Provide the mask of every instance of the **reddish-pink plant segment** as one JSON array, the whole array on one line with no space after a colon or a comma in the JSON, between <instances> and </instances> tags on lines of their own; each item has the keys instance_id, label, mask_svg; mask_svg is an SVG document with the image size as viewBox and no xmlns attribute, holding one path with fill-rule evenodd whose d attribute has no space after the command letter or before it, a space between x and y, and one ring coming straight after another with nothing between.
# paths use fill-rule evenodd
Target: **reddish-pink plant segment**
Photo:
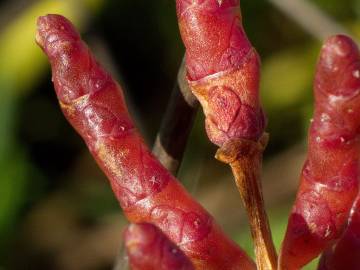
<instances>
[{"instance_id":1,"label":"reddish-pink plant segment","mask_svg":"<svg viewBox=\"0 0 360 270\"><path fill-rule=\"evenodd\" d=\"M358 196L354 204L350 214L349 223L344 233L341 238L336 245L328 249L322 256L318 270L337 270L341 269L352 270L356 270L360 269L360 207L360 197Z\"/></svg>"},{"instance_id":2,"label":"reddish-pink plant segment","mask_svg":"<svg viewBox=\"0 0 360 270\"><path fill-rule=\"evenodd\" d=\"M203 108L206 118L206 130L211 141L221 147L225 143L233 139L248 139L256 141L264 134L265 120L259 101L259 71L260 63L258 55L247 38L242 26L239 0L176 0L177 6L177 13L181 35L186 48L186 63L188 78L193 92L199 100Z\"/></svg>"},{"instance_id":3,"label":"reddish-pink plant segment","mask_svg":"<svg viewBox=\"0 0 360 270\"><path fill-rule=\"evenodd\" d=\"M96 61L70 22L60 15L47 15L38 19L37 41L49 58L52 68L52 77L57 95L63 112L68 120L85 141L92 155L109 179L114 192L127 217L131 222L138 223L146 222L155 224L181 249L192 262L195 268L207 270L216 269L255 269L255 265L247 255L234 243L226 237L210 215L191 197L179 183L152 155L134 126L125 104L121 88L111 77Z\"/></svg>"},{"instance_id":4,"label":"reddish-pink plant segment","mask_svg":"<svg viewBox=\"0 0 360 270\"><path fill-rule=\"evenodd\" d=\"M277 256L272 240L267 217L265 212L259 178L261 169L262 154L267 142L267 135L264 131L266 124L265 116L261 107L259 96L260 60L258 54L249 41L243 28L239 0L176 0L178 21L181 35L186 48L186 64L188 81L192 91L201 104L206 118L205 125L209 139L220 148L215 157L231 166L236 182L249 217L251 231L254 242L257 265L260 270L271 270L276 268Z\"/></svg>"},{"instance_id":5,"label":"reddish-pink plant segment","mask_svg":"<svg viewBox=\"0 0 360 270\"><path fill-rule=\"evenodd\" d=\"M317 256L324 250L334 244L343 232L359 188L360 118L360 58L359 51L355 43L348 37L339 35L328 39L322 49L318 65L314 84L315 102L315 111L309 133L308 150L308 156L302 172L300 185L295 204L291 213L285 238L283 243L280 261L280 269L299 269Z\"/></svg>"},{"instance_id":6,"label":"reddish-pink plant segment","mask_svg":"<svg viewBox=\"0 0 360 270\"><path fill-rule=\"evenodd\" d=\"M148 223L143 223L139 224L130 224L124 233L124 240L130 265L132 270L194 270L194 268L189 260L181 250L163 234L163 232L153 225Z\"/></svg>"}]
</instances>

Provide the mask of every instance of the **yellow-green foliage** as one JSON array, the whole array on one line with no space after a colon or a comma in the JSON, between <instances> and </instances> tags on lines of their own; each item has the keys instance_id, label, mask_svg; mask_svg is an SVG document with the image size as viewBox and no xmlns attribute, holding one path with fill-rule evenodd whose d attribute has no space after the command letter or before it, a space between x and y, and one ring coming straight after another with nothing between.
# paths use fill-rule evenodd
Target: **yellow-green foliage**
<instances>
[{"instance_id":1,"label":"yellow-green foliage","mask_svg":"<svg viewBox=\"0 0 360 270\"><path fill-rule=\"evenodd\" d=\"M2 91L10 91L18 93L31 89L34 84L42 73L46 67L47 63L44 56L34 42L34 36L37 17L49 13L56 13L64 15L76 24L80 29L84 24L85 18L89 16L89 12L93 11L101 6L102 0L83 0L79 1L67 0L56 1L52 0L39 1L17 17L6 26L0 36L0 86L0 97Z\"/></svg>"}]
</instances>

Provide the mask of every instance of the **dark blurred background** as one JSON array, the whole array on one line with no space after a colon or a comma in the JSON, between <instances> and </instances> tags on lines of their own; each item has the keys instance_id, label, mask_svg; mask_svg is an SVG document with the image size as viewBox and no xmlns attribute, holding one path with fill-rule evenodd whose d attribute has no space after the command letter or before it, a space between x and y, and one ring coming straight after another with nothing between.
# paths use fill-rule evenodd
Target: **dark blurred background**
<instances>
[{"instance_id":1,"label":"dark blurred background","mask_svg":"<svg viewBox=\"0 0 360 270\"><path fill-rule=\"evenodd\" d=\"M116 256L122 252L121 234L126 222L105 178L92 159L81 140L65 120L59 109L52 86L49 65L34 41L36 16L52 13L64 14L75 23L100 61L123 85L131 111L149 145L153 143L174 84L184 51L177 27L174 0L52 0L2 0L0 4L0 269L62 269L66 270L111 269ZM272 135L265 157L263 177L265 196L275 240L278 247L285 231L288 213L297 187L298 176L306 154L306 132L312 112L312 84L314 69L321 42L326 36L339 32L349 33L355 38L360 37L360 0L241 0L245 29L262 58L262 98L269 120L268 130ZM201 111L197 117L180 172L180 178L186 186L217 219L227 232L252 255L252 247L242 205L228 168L213 159L215 148L208 141L203 129L203 117Z\"/></svg>"}]
</instances>

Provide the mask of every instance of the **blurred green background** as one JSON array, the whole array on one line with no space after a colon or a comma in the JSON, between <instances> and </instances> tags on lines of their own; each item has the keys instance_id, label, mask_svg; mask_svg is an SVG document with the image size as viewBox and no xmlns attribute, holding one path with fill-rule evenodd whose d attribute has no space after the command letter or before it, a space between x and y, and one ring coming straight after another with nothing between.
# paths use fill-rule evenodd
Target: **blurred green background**
<instances>
[{"instance_id":1,"label":"blurred green background","mask_svg":"<svg viewBox=\"0 0 360 270\"><path fill-rule=\"evenodd\" d=\"M153 143L169 98L184 51L178 32L174 1L166 0L151 1L147 0L7 0L0 3L0 269L111 269L116 256L121 250L121 232L126 223L105 178L91 158L82 142L62 116L52 87L49 66L41 51L34 43L35 23L37 16L49 13L59 13L65 15L75 23L98 58L122 83L132 112L149 145ZM269 120L270 144L266 152L263 176L265 197L276 244L280 245L286 225L288 213L296 190L299 172L306 154L306 132L312 112L312 82L315 65L322 39L330 33L346 31L356 38L360 36L360 0L242 0L242 9L246 31L262 58L262 98ZM193 129L179 177L186 186L217 219L226 231L230 235L252 254L252 247L242 205L228 168L212 159L216 148L207 141L203 126L203 115L199 113ZM296 9L296 16L288 10L295 2L300 5ZM315 12L310 18L309 7ZM314 262L308 269L315 269Z\"/></svg>"}]
</instances>

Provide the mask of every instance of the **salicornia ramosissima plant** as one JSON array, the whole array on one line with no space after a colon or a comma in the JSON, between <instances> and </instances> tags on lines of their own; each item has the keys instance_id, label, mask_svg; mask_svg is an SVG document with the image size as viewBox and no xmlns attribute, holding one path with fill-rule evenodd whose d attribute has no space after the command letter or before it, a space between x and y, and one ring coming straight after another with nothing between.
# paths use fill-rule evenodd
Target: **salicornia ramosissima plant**
<instances>
[{"instance_id":1,"label":"salicornia ramosissima plant","mask_svg":"<svg viewBox=\"0 0 360 270\"><path fill-rule=\"evenodd\" d=\"M208 136L211 141L219 147L216 157L231 166L238 187L248 214L255 247L255 251L258 268L263 270L276 268L277 260L262 197L259 176L261 169L262 153L266 145L268 136L264 131L266 123L259 97L260 65L259 56L249 41L242 26L239 0L226 0L219 2L218 0L198 1L177 0L177 13L180 30L186 49L186 56L187 78L192 91L202 105L206 118L205 123Z\"/></svg>"},{"instance_id":2,"label":"salicornia ramosissima plant","mask_svg":"<svg viewBox=\"0 0 360 270\"><path fill-rule=\"evenodd\" d=\"M127 227L124 234L124 239L130 265L132 270L170 270L174 269L183 270L194 270L194 268L190 261L180 249L172 242L168 239L160 229L153 225L148 223L142 223L140 224L132 224Z\"/></svg>"},{"instance_id":3,"label":"salicornia ramosissima plant","mask_svg":"<svg viewBox=\"0 0 360 270\"><path fill-rule=\"evenodd\" d=\"M128 219L134 223L147 222L157 225L190 258L197 269L255 269L255 265L247 255L234 243L226 237L210 215L189 195L181 185L160 163L150 152L134 125L128 113L124 100L121 88L111 77L96 61L70 22L60 15L47 15L38 19L37 41L49 58L52 68L52 77L60 105L67 119L84 139L90 151L108 178L115 194Z\"/></svg>"},{"instance_id":4,"label":"salicornia ramosissima plant","mask_svg":"<svg viewBox=\"0 0 360 270\"><path fill-rule=\"evenodd\" d=\"M359 186L360 114L360 55L356 44L347 36L335 36L328 39L321 52L314 83L315 111L309 133L309 145L308 156L302 172L300 185L278 261L274 246L263 201L260 180L262 154L267 143L266 121L259 97L260 63L259 56L249 41L243 29L239 0L176 0L180 32L186 48L186 60L187 80L192 91L201 103L206 118L205 123L209 139L219 147L216 158L230 165L247 211L255 248L256 263L235 243L226 237L209 213L189 195L175 177L170 174L151 153L136 128L128 112L121 87L97 62L70 22L61 15L47 15L39 18L36 41L49 58L52 69L52 78L62 111L67 119L84 140L94 158L109 179L114 193L129 221L133 223L125 232L124 237L130 265L135 270L159 269L210 270L298 270L323 252L319 270L360 270L360 245Z\"/></svg>"},{"instance_id":5,"label":"salicornia ramosissima plant","mask_svg":"<svg viewBox=\"0 0 360 270\"><path fill-rule=\"evenodd\" d=\"M343 36L334 36L327 40L322 49L314 81L315 111L309 132L308 151L308 156L301 175L301 181L295 204L290 217L285 239L283 243L280 262L280 269L299 269L335 243L343 233L349 220L349 216L359 189L360 118L360 58L359 51L356 45L350 38Z\"/></svg>"}]
</instances>

